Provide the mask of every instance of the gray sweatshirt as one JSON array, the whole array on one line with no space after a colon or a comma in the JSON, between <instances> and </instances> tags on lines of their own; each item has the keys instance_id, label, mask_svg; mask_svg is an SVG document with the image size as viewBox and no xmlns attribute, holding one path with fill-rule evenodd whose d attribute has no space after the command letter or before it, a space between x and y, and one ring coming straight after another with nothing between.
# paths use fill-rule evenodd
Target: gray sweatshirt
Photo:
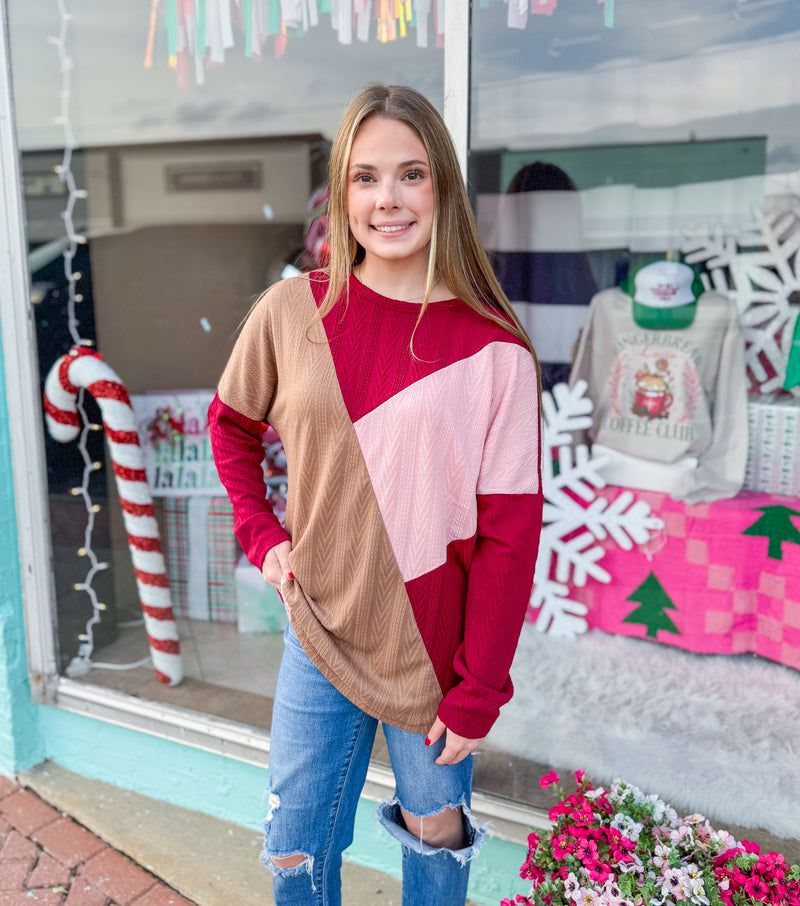
<instances>
[{"instance_id":1,"label":"gray sweatshirt","mask_svg":"<svg viewBox=\"0 0 800 906\"><path fill-rule=\"evenodd\" d=\"M744 482L747 451L747 393L743 342L735 303L718 293L706 292L699 297L692 323L682 329L645 329L634 321L632 298L616 287L596 294L591 303L587 325L583 331L570 378L570 386L583 379L588 383L588 395L594 402L593 424L584 440L592 443L594 455L609 459L601 471L609 484L666 492L675 498L693 503L735 496Z\"/></svg>"}]
</instances>

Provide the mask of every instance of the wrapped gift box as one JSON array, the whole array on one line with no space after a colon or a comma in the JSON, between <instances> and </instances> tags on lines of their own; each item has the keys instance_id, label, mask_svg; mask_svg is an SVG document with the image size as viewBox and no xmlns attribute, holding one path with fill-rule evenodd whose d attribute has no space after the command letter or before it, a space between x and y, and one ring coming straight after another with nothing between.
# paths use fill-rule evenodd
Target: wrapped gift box
<instances>
[{"instance_id":1,"label":"wrapped gift box","mask_svg":"<svg viewBox=\"0 0 800 906\"><path fill-rule=\"evenodd\" d=\"M194 619L237 622L237 608L235 572L241 551L233 532L233 509L228 497L193 497L169 497L164 499L164 512L167 571L175 615Z\"/></svg>"},{"instance_id":2,"label":"wrapped gift box","mask_svg":"<svg viewBox=\"0 0 800 906\"><path fill-rule=\"evenodd\" d=\"M750 490L796 497L800 496L800 398L784 394L777 393L750 397L748 404L748 423L749 435L748 458L744 487Z\"/></svg>"},{"instance_id":3,"label":"wrapped gift box","mask_svg":"<svg viewBox=\"0 0 800 906\"><path fill-rule=\"evenodd\" d=\"M612 577L609 583L590 581L584 587L571 588L571 597L587 606L587 628L649 640L705 654L735 654L754 653L800 671L800 500L743 490L736 497L691 506L658 492L637 491L637 499L644 502L665 521L664 532L630 551L619 547L610 536L600 542L606 550L602 565ZM613 501L619 489L609 487L599 492L600 496Z\"/></svg>"}]
</instances>

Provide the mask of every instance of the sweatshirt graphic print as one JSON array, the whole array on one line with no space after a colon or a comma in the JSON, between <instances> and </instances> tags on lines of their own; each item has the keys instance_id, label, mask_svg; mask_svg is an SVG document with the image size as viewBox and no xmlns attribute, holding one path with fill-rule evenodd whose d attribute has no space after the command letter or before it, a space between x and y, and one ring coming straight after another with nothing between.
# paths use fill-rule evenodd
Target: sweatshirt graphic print
<instances>
[{"instance_id":1,"label":"sweatshirt graphic print","mask_svg":"<svg viewBox=\"0 0 800 906\"><path fill-rule=\"evenodd\" d=\"M234 506L235 531L250 561L260 567L268 550L283 539L293 542L289 562L294 579L282 586L293 629L315 665L351 701L378 719L412 732L427 733L437 713L450 729L472 739L486 734L512 692L509 671L532 586L542 512L538 395L535 364L528 350L508 332L472 311L458 299L431 303L414 334L420 306L382 297L351 277L349 299L343 297L321 323L307 329L328 285L320 272L276 283L261 299L247 321L224 372L209 417L215 462ZM269 509L261 470L263 421L272 425L281 437L287 457L288 493L285 531Z\"/></svg>"},{"instance_id":2,"label":"sweatshirt graphic print","mask_svg":"<svg viewBox=\"0 0 800 906\"><path fill-rule=\"evenodd\" d=\"M609 483L669 492L673 497L694 503L734 496L743 484L747 450L747 408L743 342L735 303L714 291L701 294L692 323L682 329L660 330L640 328L633 318L632 299L617 287L597 294L591 302L588 322L581 339L569 383L586 380L595 405L594 422L588 436L608 461L603 473Z\"/></svg>"}]
</instances>

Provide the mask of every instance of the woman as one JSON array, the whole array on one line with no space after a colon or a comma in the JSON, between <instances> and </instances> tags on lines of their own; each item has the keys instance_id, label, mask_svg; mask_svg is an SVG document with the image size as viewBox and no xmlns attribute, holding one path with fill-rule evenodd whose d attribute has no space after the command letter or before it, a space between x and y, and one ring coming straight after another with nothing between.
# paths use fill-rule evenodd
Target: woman
<instances>
[{"instance_id":1,"label":"woman","mask_svg":"<svg viewBox=\"0 0 800 906\"><path fill-rule=\"evenodd\" d=\"M531 589L541 520L538 369L530 343L496 281L480 243L449 135L435 108L412 88L371 85L347 109L333 144L329 169L330 267L275 284L252 310L227 365L209 413L215 462L233 503L237 537L268 583L280 589L290 620L275 698L270 747L270 799L264 859L271 870L276 904L340 904L340 856L349 844L378 721L383 725L397 785L396 799L379 807L379 820L402 843L404 905L464 906L470 862L485 834L470 813L472 754L512 693L509 671ZM285 446L289 486L285 530L270 511L260 474L262 421L275 426Z\"/></svg>"}]
</instances>

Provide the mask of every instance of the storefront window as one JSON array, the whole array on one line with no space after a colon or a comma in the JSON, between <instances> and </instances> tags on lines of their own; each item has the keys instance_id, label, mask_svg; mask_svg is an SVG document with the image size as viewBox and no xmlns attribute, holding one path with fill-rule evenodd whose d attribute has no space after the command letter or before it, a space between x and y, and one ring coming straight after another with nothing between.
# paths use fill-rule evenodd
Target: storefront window
<instances>
[{"instance_id":1,"label":"storefront window","mask_svg":"<svg viewBox=\"0 0 800 906\"><path fill-rule=\"evenodd\" d=\"M768 827L782 836L797 836L797 822L780 818L782 781L800 790L797 767L754 797L748 768L759 750L790 753L797 731L773 735L773 702L800 694L798 399L792 345L800 299L800 92L797 79L800 15L797 3L718 0L678 3L555 0L540 4L475 4L472 23L470 184L481 232L501 283L535 342L546 388L545 538L532 602L512 676L517 693L492 731L475 781L484 788L546 806L553 800L536 783L542 769L586 769L604 783L619 775L682 806L737 824ZM745 709L733 706L734 689L748 689Z\"/></svg>"},{"instance_id":2,"label":"storefront window","mask_svg":"<svg viewBox=\"0 0 800 906\"><path fill-rule=\"evenodd\" d=\"M256 569L245 562L233 534L231 507L212 467L205 413L241 322L260 291L295 268L308 268L320 252L317 231L330 142L347 100L369 80L410 83L443 108L443 54L436 21L406 4L334 22L330 12L293 24L281 19L280 4L167 3L114 7L94 2L43 5L10 2L9 25L28 229L32 291L42 388L54 365L75 346L100 352L104 363L56 372L47 410L49 430L45 439L55 581L58 659L62 676L266 729L282 645L283 611ZM279 510L286 484L278 439L265 435L271 489ZM130 451L130 421L141 441L142 463ZM177 620L162 619L170 599Z\"/></svg>"}]
</instances>

